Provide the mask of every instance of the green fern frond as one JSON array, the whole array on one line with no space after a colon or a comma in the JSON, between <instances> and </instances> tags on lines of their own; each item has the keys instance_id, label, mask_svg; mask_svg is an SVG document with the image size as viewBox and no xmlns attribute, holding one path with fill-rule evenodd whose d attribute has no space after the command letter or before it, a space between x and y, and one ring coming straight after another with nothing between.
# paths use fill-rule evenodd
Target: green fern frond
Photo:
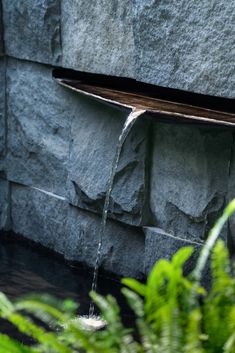
<instances>
[{"instance_id":1,"label":"green fern frond","mask_svg":"<svg viewBox=\"0 0 235 353\"><path fill-rule=\"evenodd\" d=\"M39 350L36 349L31 347L25 346L24 344L20 343L17 341L4 334L0 333L0 353L39 353Z\"/></svg>"}]
</instances>

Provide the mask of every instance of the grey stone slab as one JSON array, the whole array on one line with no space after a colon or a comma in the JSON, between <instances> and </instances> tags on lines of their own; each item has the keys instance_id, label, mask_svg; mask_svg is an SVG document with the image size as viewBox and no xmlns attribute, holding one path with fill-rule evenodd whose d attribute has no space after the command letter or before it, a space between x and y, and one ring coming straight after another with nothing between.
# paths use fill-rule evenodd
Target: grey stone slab
<instances>
[{"instance_id":1,"label":"grey stone slab","mask_svg":"<svg viewBox=\"0 0 235 353\"><path fill-rule=\"evenodd\" d=\"M6 143L5 139L6 133L5 128L6 130L5 115L5 62L4 58L0 58L0 171L4 171L4 163L6 148Z\"/></svg>"},{"instance_id":2,"label":"grey stone slab","mask_svg":"<svg viewBox=\"0 0 235 353\"><path fill-rule=\"evenodd\" d=\"M145 262L144 266L146 275L148 275L151 270L156 262L161 259L164 258L168 260L171 260L174 254L180 249L187 246L192 246L194 249L192 256L188 260L185 265L185 273L189 273L193 270L199 253L202 247L201 243L190 241L177 237L173 236L159 228L151 227L143 227L146 236L145 241Z\"/></svg>"},{"instance_id":3,"label":"grey stone slab","mask_svg":"<svg viewBox=\"0 0 235 353\"><path fill-rule=\"evenodd\" d=\"M212 3L205 0L189 1L183 0L173 3L169 0L124 1L104 0L98 3L94 0L62 0L61 5L59 0L26 0L13 1L3 0L5 44L7 54L19 58L51 64L61 64L65 67L73 68L79 70L133 78L158 85L207 94L234 98L235 92L234 47L235 31L234 27L235 11L235 0L225 2L221 0L216 0Z\"/></svg>"},{"instance_id":4,"label":"grey stone slab","mask_svg":"<svg viewBox=\"0 0 235 353\"><path fill-rule=\"evenodd\" d=\"M5 49L7 54L14 57L45 63L54 64L60 63L61 55L60 21L60 0L23 0L13 1L3 0L4 23L5 41Z\"/></svg>"},{"instance_id":5,"label":"grey stone slab","mask_svg":"<svg viewBox=\"0 0 235 353\"><path fill-rule=\"evenodd\" d=\"M10 193L9 186L10 188L8 181L1 179L0 180L0 230L9 230L10 224L10 216L9 218L10 212L10 208L9 191Z\"/></svg>"},{"instance_id":6,"label":"grey stone slab","mask_svg":"<svg viewBox=\"0 0 235 353\"><path fill-rule=\"evenodd\" d=\"M143 269L144 259L143 255L144 249L144 234L135 228L127 227L119 223L108 221L105 233L102 240L100 263L101 267L116 274L124 276L131 276L139 278L143 277ZM71 260L76 260L84 262L89 266L94 267L96 261L98 244L100 238L101 218L93 214L71 207L68 220L69 224L69 231L65 249L65 257Z\"/></svg>"},{"instance_id":7,"label":"grey stone slab","mask_svg":"<svg viewBox=\"0 0 235 353\"><path fill-rule=\"evenodd\" d=\"M59 253L63 254L66 241L67 231L68 203L64 199L52 194L48 194L45 192L27 187L14 184L12 186L12 230L17 234L23 235L26 238L54 250Z\"/></svg>"},{"instance_id":8,"label":"grey stone slab","mask_svg":"<svg viewBox=\"0 0 235 353\"><path fill-rule=\"evenodd\" d=\"M132 1L128 0L124 2L120 0L111 1L103 0L99 2L92 0L62 0L62 32L63 54L63 66L74 68L81 71L86 71L102 73L110 75L130 76L134 76L135 65L134 40L132 29Z\"/></svg>"},{"instance_id":9,"label":"grey stone slab","mask_svg":"<svg viewBox=\"0 0 235 353\"><path fill-rule=\"evenodd\" d=\"M162 86L207 94L234 98L235 92L235 82L234 57L235 31L234 27L235 15L235 0L229 1L216 0L212 3L207 1L182 0L174 3L170 0L124 1L104 0L98 3L94 0L88 2L84 1L62 0L62 9L63 66L71 67L79 70L130 77Z\"/></svg>"},{"instance_id":10,"label":"grey stone slab","mask_svg":"<svg viewBox=\"0 0 235 353\"><path fill-rule=\"evenodd\" d=\"M7 73L8 115L8 178L12 181L41 188L62 195L66 195L67 164L69 153L71 121L76 114L76 100L73 93L72 94L55 83L52 78L51 69L42 65L14 60L10 60Z\"/></svg>"},{"instance_id":11,"label":"grey stone slab","mask_svg":"<svg viewBox=\"0 0 235 353\"><path fill-rule=\"evenodd\" d=\"M82 104L80 113L85 117L83 118L74 119L71 130L72 136L72 141L70 157L68 182L69 198L71 203L82 208L102 213L105 195L108 181L111 171L119 136L121 132L127 114L115 110L99 104L94 104L91 100L87 100L86 104ZM148 123L141 118L135 125L124 143L114 183L114 187L111 196L110 205L111 217L127 223L137 225L141 224L145 216L144 213L146 193L146 185L145 168L148 134Z\"/></svg>"},{"instance_id":12,"label":"grey stone slab","mask_svg":"<svg viewBox=\"0 0 235 353\"><path fill-rule=\"evenodd\" d=\"M223 210L227 193L227 189L229 170L229 165L232 143L232 132L227 130L200 128L196 126L185 126L160 124L156 124L154 128L154 143L151 176L151 192L150 199L151 207L154 217L154 224L170 233L182 238L194 240L204 239L210 229ZM224 231L224 238L226 238L226 228Z\"/></svg>"},{"instance_id":13,"label":"grey stone slab","mask_svg":"<svg viewBox=\"0 0 235 353\"><path fill-rule=\"evenodd\" d=\"M97 254L97 249L99 238L99 233L101 222L101 218L91 213L80 210L68 204L66 200L54 194L45 192L41 190L13 184L12 189L12 227L14 232L54 250L62 254L69 260L82 262L94 268ZM119 275L141 277L143 273L143 269L144 235L135 229L127 228L115 222L109 221L107 226L107 230L103 239L102 254L100 263L102 267ZM130 257L130 251L134 252Z\"/></svg>"},{"instance_id":14,"label":"grey stone slab","mask_svg":"<svg viewBox=\"0 0 235 353\"><path fill-rule=\"evenodd\" d=\"M235 66L234 61L235 49L235 1L216 0L212 2L205 0L183 0L172 2L172 0L136 0L133 30L135 41L136 63L136 79L163 86L207 94L235 98Z\"/></svg>"}]
</instances>

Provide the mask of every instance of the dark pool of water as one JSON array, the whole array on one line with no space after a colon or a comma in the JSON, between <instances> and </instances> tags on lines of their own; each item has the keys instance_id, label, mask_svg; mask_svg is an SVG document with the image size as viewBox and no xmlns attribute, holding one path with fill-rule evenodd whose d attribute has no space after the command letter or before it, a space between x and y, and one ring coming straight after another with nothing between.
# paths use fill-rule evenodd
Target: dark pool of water
<instances>
[{"instance_id":1,"label":"dark pool of water","mask_svg":"<svg viewBox=\"0 0 235 353\"><path fill-rule=\"evenodd\" d=\"M79 315L88 314L90 301L89 294L92 282L93 272L82 265L68 264L61 258L43 248L34 245L25 241L19 240L12 234L5 234L0 236L0 290L13 299L31 293L48 293L59 298L72 298L79 303ZM125 301L120 291L121 287L118 279L102 273L98 280L97 292L104 295L109 294L115 296L121 307L122 316L124 323L128 326L132 326L133 322L133 316ZM11 333L11 329L8 324L1 322L0 327L1 332Z\"/></svg>"}]
</instances>

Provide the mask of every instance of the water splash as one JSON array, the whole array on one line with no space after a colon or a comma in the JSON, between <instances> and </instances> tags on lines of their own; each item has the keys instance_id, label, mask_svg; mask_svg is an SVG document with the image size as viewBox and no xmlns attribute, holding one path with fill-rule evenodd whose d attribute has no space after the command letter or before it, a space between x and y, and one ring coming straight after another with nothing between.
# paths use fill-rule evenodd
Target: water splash
<instances>
[{"instance_id":1,"label":"water splash","mask_svg":"<svg viewBox=\"0 0 235 353\"><path fill-rule=\"evenodd\" d=\"M109 205L110 203L110 198L113 187L114 179L118 165L123 144L124 144L125 140L129 133L137 118L141 115L145 113L145 110L133 109L126 119L117 144L116 151L112 166L111 171L109 178L108 183L103 210L101 226L99 234L99 241L97 250L97 254L92 283L92 291L96 291L97 285L98 272L102 247L102 243L105 230L107 221ZM89 310L89 317L94 317L94 304L95 303L91 302Z\"/></svg>"},{"instance_id":2,"label":"water splash","mask_svg":"<svg viewBox=\"0 0 235 353\"><path fill-rule=\"evenodd\" d=\"M87 316L79 316L72 320L72 322L76 324L76 323L85 330L87 331L102 330L106 325L106 321L102 318L98 316L91 316L93 317Z\"/></svg>"}]
</instances>

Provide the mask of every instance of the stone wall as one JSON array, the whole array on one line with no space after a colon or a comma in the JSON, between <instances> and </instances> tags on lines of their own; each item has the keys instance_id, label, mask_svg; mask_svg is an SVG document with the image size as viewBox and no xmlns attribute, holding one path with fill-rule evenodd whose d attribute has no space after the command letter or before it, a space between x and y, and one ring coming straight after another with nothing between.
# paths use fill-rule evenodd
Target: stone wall
<instances>
[{"instance_id":1,"label":"stone wall","mask_svg":"<svg viewBox=\"0 0 235 353\"><path fill-rule=\"evenodd\" d=\"M180 1L176 4L171 1L115 1L53 0L22 0L16 1L0 0L0 229L10 230L63 254L67 259L81 261L94 266L105 193L117 141L127 114L81 96L57 85L52 78L52 70L56 65L83 71L134 78L159 85L202 93L234 98L235 90L234 59L234 0L227 3L217 0L210 4L206 1ZM228 200L235 196L234 177L235 173L234 132L230 129L168 124L148 120L144 115L134 126L123 147L111 200L110 214L102 252L102 267L122 275L140 277L148 273L155 260L163 256L168 258L182 245L193 244L197 252L202 245L210 228ZM235 221L231 220L229 229L225 229L222 235L225 240L229 235L231 250L235 241Z\"/></svg>"}]
</instances>

